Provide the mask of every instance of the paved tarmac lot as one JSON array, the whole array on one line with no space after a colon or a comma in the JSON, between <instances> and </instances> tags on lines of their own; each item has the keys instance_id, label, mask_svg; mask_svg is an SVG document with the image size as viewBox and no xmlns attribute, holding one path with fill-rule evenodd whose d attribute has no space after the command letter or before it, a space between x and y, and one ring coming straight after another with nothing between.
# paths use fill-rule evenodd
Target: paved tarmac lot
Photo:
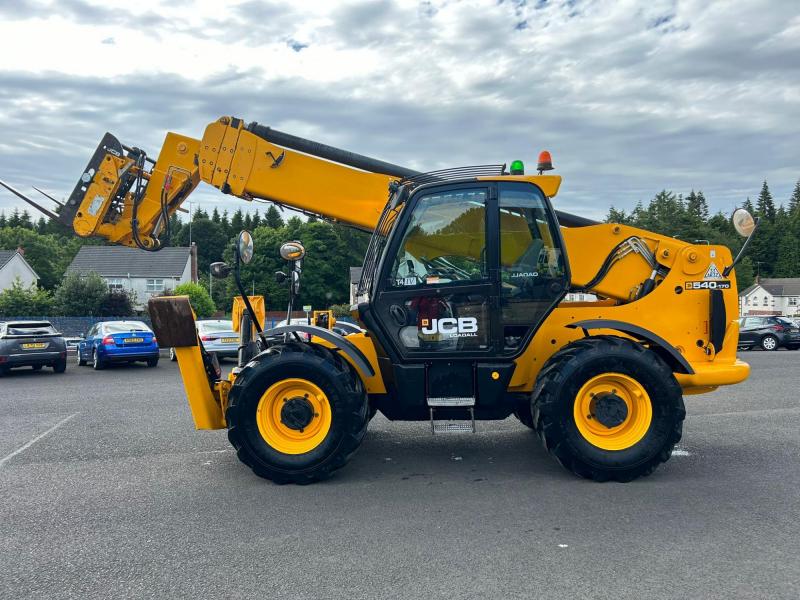
<instances>
[{"instance_id":1,"label":"paved tarmac lot","mask_svg":"<svg viewBox=\"0 0 800 600\"><path fill-rule=\"evenodd\" d=\"M391 423L379 415L372 421L365 443L350 465L326 483L303 487L274 485L258 478L236 460L224 432L194 432L175 364L163 360L156 369L133 366L97 372L70 364L65 374L19 372L0 380L0 598L614 598L799 598L800 584L800 352L753 352L741 354L754 366L750 381L737 387L687 399L688 415L678 453L652 476L629 484L597 484L574 478L547 456L532 433L513 419L479 424L478 435L429 435L427 424Z\"/></svg>"}]
</instances>

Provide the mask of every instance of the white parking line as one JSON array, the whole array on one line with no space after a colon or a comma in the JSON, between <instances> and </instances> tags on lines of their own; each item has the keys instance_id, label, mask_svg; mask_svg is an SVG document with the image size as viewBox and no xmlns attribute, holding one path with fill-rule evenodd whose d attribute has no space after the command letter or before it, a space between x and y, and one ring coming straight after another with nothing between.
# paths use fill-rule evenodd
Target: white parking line
<instances>
[{"instance_id":1,"label":"white parking line","mask_svg":"<svg viewBox=\"0 0 800 600\"><path fill-rule=\"evenodd\" d=\"M48 435L79 414L80 413L75 413L66 417L44 432L29 441L19 448L8 455L0 459L0 467L2 467L5 463L31 446L35 443Z\"/></svg>"}]
</instances>

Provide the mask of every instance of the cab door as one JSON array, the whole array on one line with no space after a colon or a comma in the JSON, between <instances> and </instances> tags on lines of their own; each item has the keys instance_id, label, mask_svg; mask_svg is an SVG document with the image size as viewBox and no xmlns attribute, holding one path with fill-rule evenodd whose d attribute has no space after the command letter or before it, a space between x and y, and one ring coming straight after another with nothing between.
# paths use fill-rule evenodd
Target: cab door
<instances>
[{"instance_id":1,"label":"cab door","mask_svg":"<svg viewBox=\"0 0 800 600\"><path fill-rule=\"evenodd\" d=\"M492 324L492 302L496 295L496 250L488 242L488 232L496 227L496 199L492 185L461 185L424 192L412 199L406 208L382 262L380 282L374 305L382 327L395 354L404 362L410 360L479 358L491 354L496 347Z\"/></svg>"}]
</instances>

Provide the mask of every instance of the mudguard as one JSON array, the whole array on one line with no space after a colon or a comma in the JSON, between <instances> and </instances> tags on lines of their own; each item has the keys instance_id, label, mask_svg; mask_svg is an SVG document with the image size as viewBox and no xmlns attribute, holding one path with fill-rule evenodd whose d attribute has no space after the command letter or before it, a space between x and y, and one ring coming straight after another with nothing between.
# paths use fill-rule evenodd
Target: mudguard
<instances>
[{"instance_id":1,"label":"mudguard","mask_svg":"<svg viewBox=\"0 0 800 600\"><path fill-rule=\"evenodd\" d=\"M648 342L660 348L668 354L674 361L676 366L678 367L677 372L688 374L694 374L694 370L685 358L678 352L676 348L666 340L649 330L633 324L621 321L602 319L594 319L575 322L567 325L568 328L579 328L584 330L585 332L590 329L609 329L619 331Z\"/></svg>"},{"instance_id":2,"label":"mudguard","mask_svg":"<svg viewBox=\"0 0 800 600\"><path fill-rule=\"evenodd\" d=\"M311 325L294 324L279 326L268 330L263 333L268 337L282 334L295 332L306 333L320 338L325 340L338 348L349 357L358 368L369 377L375 376L375 372L370 363L360 349L350 342L344 337L327 329Z\"/></svg>"}]
</instances>

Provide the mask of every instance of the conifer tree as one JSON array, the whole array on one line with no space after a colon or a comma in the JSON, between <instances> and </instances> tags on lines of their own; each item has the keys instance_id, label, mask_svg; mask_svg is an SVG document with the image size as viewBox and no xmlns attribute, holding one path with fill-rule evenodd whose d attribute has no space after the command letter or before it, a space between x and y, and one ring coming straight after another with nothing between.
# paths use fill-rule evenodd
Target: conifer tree
<instances>
[{"instance_id":1,"label":"conifer tree","mask_svg":"<svg viewBox=\"0 0 800 600\"><path fill-rule=\"evenodd\" d=\"M768 220L772 223L775 223L776 213L776 208L766 180L763 183L756 206L758 215Z\"/></svg>"},{"instance_id":2,"label":"conifer tree","mask_svg":"<svg viewBox=\"0 0 800 600\"><path fill-rule=\"evenodd\" d=\"M285 224L278 210L274 204L269 206L269 207L266 213L264 220L266 226L275 229L282 227Z\"/></svg>"}]
</instances>

